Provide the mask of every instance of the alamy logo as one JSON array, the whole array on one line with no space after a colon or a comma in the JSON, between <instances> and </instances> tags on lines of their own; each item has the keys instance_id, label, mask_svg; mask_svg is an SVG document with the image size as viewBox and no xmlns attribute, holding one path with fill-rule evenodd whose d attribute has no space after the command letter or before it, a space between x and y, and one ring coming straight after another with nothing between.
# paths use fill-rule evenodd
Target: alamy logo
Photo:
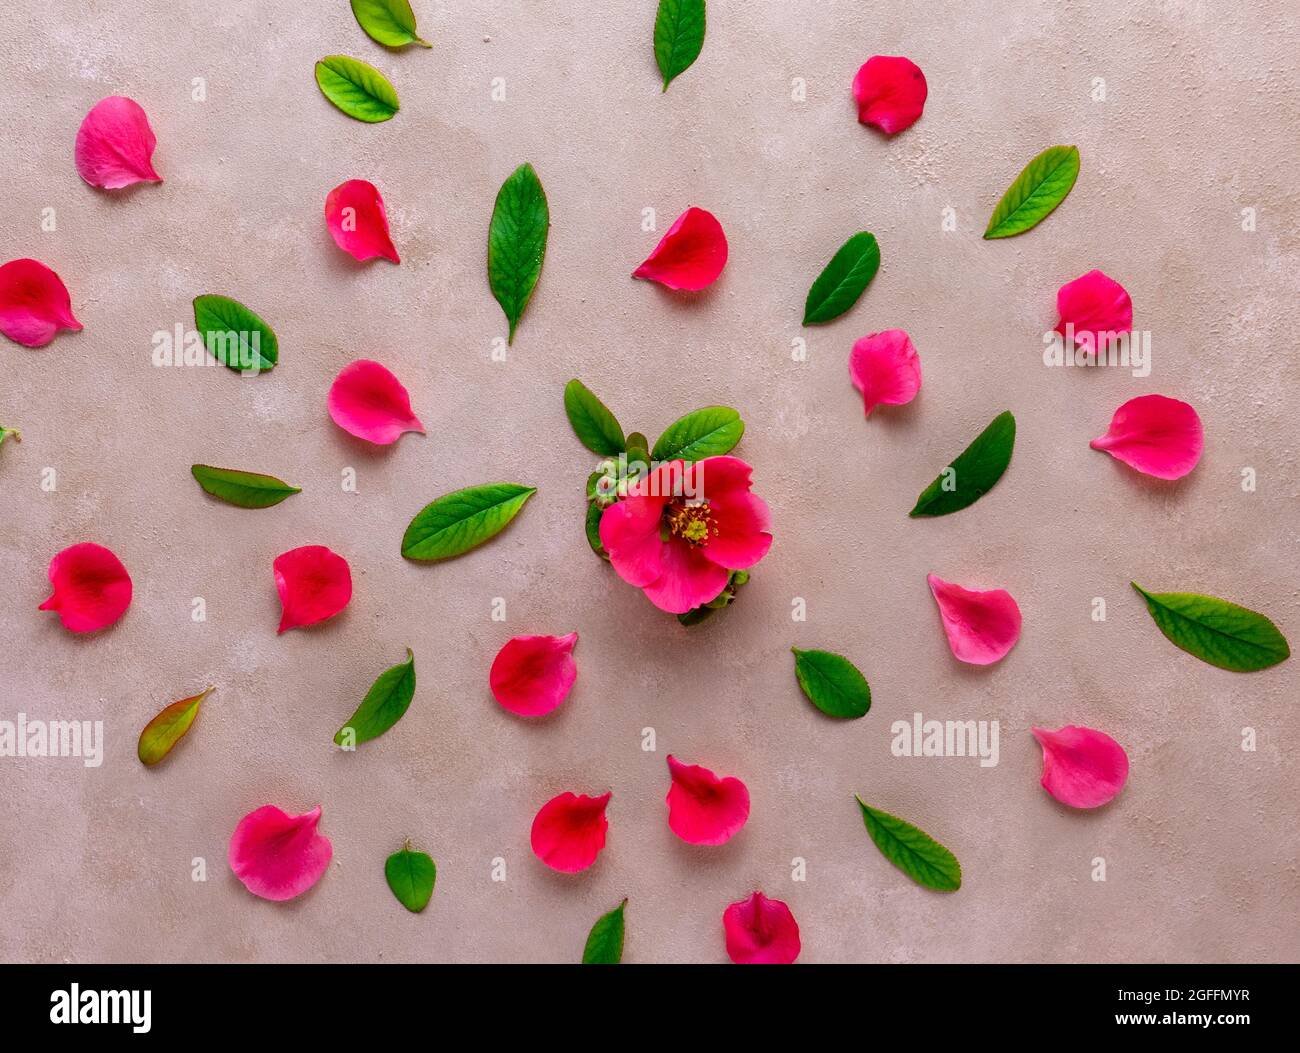
<instances>
[{"instance_id":1,"label":"alamy logo","mask_svg":"<svg viewBox=\"0 0 1300 1053\"><path fill-rule=\"evenodd\" d=\"M56 720L52 721L29 720L26 714L19 712L16 721L0 720L0 757L81 757L86 768L98 768L103 762L103 721Z\"/></svg>"},{"instance_id":2,"label":"alamy logo","mask_svg":"<svg viewBox=\"0 0 1300 1053\"><path fill-rule=\"evenodd\" d=\"M981 767L996 767L999 756L999 721L924 720L922 713L914 712L912 721L898 720L891 725L891 753L897 757L979 757Z\"/></svg>"},{"instance_id":3,"label":"alamy logo","mask_svg":"<svg viewBox=\"0 0 1300 1053\"><path fill-rule=\"evenodd\" d=\"M51 995L50 1021L56 1024L130 1024L135 1034L149 1033L151 1026L151 991L117 991L81 990L79 984L73 983L69 990L55 990Z\"/></svg>"}]
</instances>

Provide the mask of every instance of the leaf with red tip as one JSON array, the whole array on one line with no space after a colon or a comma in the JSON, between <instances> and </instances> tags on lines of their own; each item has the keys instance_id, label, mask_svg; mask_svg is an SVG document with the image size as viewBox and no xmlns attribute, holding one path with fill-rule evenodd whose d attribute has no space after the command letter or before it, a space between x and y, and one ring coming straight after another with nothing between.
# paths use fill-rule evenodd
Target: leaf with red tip
<instances>
[{"instance_id":1,"label":"leaf with red tip","mask_svg":"<svg viewBox=\"0 0 1300 1053\"><path fill-rule=\"evenodd\" d=\"M1131 299L1124 287L1099 270L1095 269L1060 287L1057 297L1057 305L1060 318L1056 330L1063 338L1070 334L1075 345L1090 354L1105 350L1123 335L1132 332L1133 312Z\"/></svg>"},{"instance_id":2,"label":"leaf with red tip","mask_svg":"<svg viewBox=\"0 0 1300 1053\"><path fill-rule=\"evenodd\" d=\"M283 553L274 560L273 569L276 586L282 605L282 616L277 632L282 633L290 629L320 622L338 614L349 603L352 593L350 569L345 559L324 546L303 546Z\"/></svg>"},{"instance_id":3,"label":"leaf with red tip","mask_svg":"<svg viewBox=\"0 0 1300 1053\"><path fill-rule=\"evenodd\" d=\"M672 290L698 291L710 285L721 273L728 259L728 244L720 223L710 212L691 206L677 219L650 255L633 273L633 277L657 282Z\"/></svg>"},{"instance_id":4,"label":"leaf with red tip","mask_svg":"<svg viewBox=\"0 0 1300 1053\"><path fill-rule=\"evenodd\" d=\"M112 96L102 100L91 109L81 124L75 143L75 158L77 169L83 180L92 186L108 189L118 189L142 182L162 182L151 161L157 140L143 108L131 98Z\"/></svg>"},{"instance_id":5,"label":"leaf with red tip","mask_svg":"<svg viewBox=\"0 0 1300 1053\"><path fill-rule=\"evenodd\" d=\"M671 784L666 800L669 810L668 827L685 842L701 845L719 845L726 842L743 828L749 816L750 802L748 790L742 781L733 777L720 777L702 766L684 764L669 754L667 762L671 775Z\"/></svg>"},{"instance_id":6,"label":"leaf with red tip","mask_svg":"<svg viewBox=\"0 0 1300 1053\"><path fill-rule=\"evenodd\" d=\"M911 126L921 117L928 94L927 82L920 68L906 57L877 55L869 59L858 71L853 81L853 94L858 106L859 123L875 127L887 135L893 135Z\"/></svg>"},{"instance_id":7,"label":"leaf with red tip","mask_svg":"<svg viewBox=\"0 0 1300 1053\"><path fill-rule=\"evenodd\" d=\"M954 657L969 664L988 665L1001 659L1013 648L1019 638L1022 621L1020 610L1013 597L1003 589L972 591L929 574L927 580L940 612L944 630Z\"/></svg>"},{"instance_id":8,"label":"leaf with red tip","mask_svg":"<svg viewBox=\"0 0 1300 1053\"><path fill-rule=\"evenodd\" d=\"M723 920L727 953L734 964L792 964L801 951L799 928L787 904L781 901L770 899L757 890L747 899L730 904L724 913Z\"/></svg>"},{"instance_id":9,"label":"leaf with red tip","mask_svg":"<svg viewBox=\"0 0 1300 1053\"><path fill-rule=\"evenodd\" d=\"M267 900L282 901L291 899L308 890L322 877L332 858L332 844L316 831L322 813L319 806L299 816L290 816L274 805L264 805L247 814L238 824L229 843L228 860L233 872L251 893Z\"/></svg>"},{"instance_id":10,"label":"leaf with red tip","mask_svg":"<svg viewBox=\"0 0 1300 1053\"><path fill-rule=\"evenodd\" d=\"M330 416L339 427L357 437L379 445L393 444L405 432L425 433L424 427L411 408L409 393L393 373L375 360L358 360L344 367L335 378L327 397L327 405Z\"/></svg>"},{"instance_id":11,"label":"leaf with red tip","mask_svg":"<svg viewBox=\"0 0 1300 1053\"><path fill-rule=\"evenodd\" d=\"M3 426L0 426L0 446L2 446L7 439L12 438L16 442L21 442L21 433L16 429Z\"/></svg>"},{"instance_id":12,"label":"leaf with red tip","mask_svg":"<svg viewBox=\"0 0 1300 1053\"><path fill-rule=\"evenodd\" d=\"M0 267L0 332L16 342L28 347L41 347L49 344L60 329L78 331L83 328L72 313L69 292L57 274L43 263L32 259L23 258L10 261Z\"/></svg>"},{"instance_id":13,"label":"leaf with red tip","mask_svg":"<svg viewBox=\"0 0 1300 1053\"><path fill-rule=\"evenodd\" d=\"M152 766L160 762L189 730L197 716L201 704L215 688L209 687L199 694L170 704L154 717L141 732L138 743L138 759L147 766Z\"/></svg>"},{"instance_id":14,"label":"leaf with red tip","mask_svg":"<svg viewBox=\"0 0 1300 1053\"><path fill-rule=\"evenodd\" d=\"M1053 732L1034 727L1031 731L1043 749L1041 785L1052 796L1066 805L1082 809L1096 808L1109 802L1120 792L1128 776L1129 763L1126 751L1106 733L1092 729L1070 725Z\"/></svg>"},{"instance_id":15,"label":"leaf with red tip","mask_svg":"<svg viewBox=\"0 0 1300 1053\"><path fill-rule=\"evenodd\" d=\"M849 369L853 385L862 393L866 417L878 405L900 405L908 403L915 397L921 386L921 373L918 356L908 334L902 330L895 329L869 334L855 343L850 356Z\"/></svg>"},{"instance_id":16,"label":"leaf with red tip","mask_svg":"<svg viewBox=\"0 0 1300 1053\"><path fill-rule=\"evenodd\" d=\"M1106 434L1091 441L1091 448L1104 451L1144 474L1167 480L1182 478L1192 471L1200 459L1204 445L1202 424L1196 411L1187 403L1160 395L1152 394L1131 399L1116 410Z\"/></svg>"},{"instance_id":17,"label":"leaf with red tip","mask_svg":"<svg viewBox=\"0 0 1300 1053\"><path fill-rule=\"evenodd\" d=\"M69 547L56 554L49 566L48 576L54 587L54 593L39 606L40 610L56 610L65 629L77 633L97 631L113 624L125 613L132 596L132 582L124 566L115 554L105 547L92 543L81 543Z\"/></svg>"},{"instance_id":18,"label":"leaf with red tip","mask_svg":"<svg viewBox=\"0 0 1300 1053\"><path fill-rule=\"evenodd\" d=\"M493 662L490 672L490 687L494 697L503 708L522 716L542 716L555 710L567 697L576 679L577 669L572 653L579 634L572 632L565 636L527 635L514 637L501 648Z\"/></svg>"},{"instance_id":19,"label":"leaf with red tip","mask_svg":"<svg viewBox=\"0 0 1300 1053\"><path fill-rule=\"evenodd\" d=\"M592 865L605 844L608 825L605 812L611 793L595 797L565 792L548 801L538 812L532 824L530 841L534 854L549 867L561 872L576 873Z\"/></svg>"},{"instance_id":20,"label":"leaf with red tip","mask_svg":"<svg viewBox=\"0 0 1300 1053\"><path fill-rule=\"evenodd\" d=\"M369 181L354 179L343 183L329 192L325 204L325 216L330 233L338 247L360 261L381 257L400 264L400 259L391 239L384 202L377 188Z\"/></svg>"}]
</instances>

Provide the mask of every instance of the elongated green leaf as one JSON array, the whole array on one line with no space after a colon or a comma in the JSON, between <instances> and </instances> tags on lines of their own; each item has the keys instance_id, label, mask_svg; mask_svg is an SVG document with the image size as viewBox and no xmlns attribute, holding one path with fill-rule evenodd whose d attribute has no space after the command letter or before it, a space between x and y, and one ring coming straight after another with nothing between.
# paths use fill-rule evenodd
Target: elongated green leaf
<instances>
[{"instance_id":1,"label":"elongated green leaf","mask_svg":"<svg viewBox=\"0 0 1300 1053\"><path fill-rule=\"evenodd\" d=\"M791 647L795 658L796 677L803 692L816 707L829 716L844 719L855 719L864 716L870 709L871 695L868 683L862 673L846 657L823 650L802 650Z\"/></svg>"},{"instance_id":2,"label":"elongated green leaf","mask_svg":"<svg viewBox=\"0 0 1300 1053\"><path fill-rule=\"evenodd\" d=\"M0 446L8 439L12 438L14 442L21 442L21 433L16 429L0 426Z\"/></svg>"},{"instance_id":3,"label":"elongated green leaf","mask_svg":"<svg viewBox=\"0 0 1300 1053\"><path fill-rule=\"evenodd\" d=\"M197 330L202 334L205 346L217 361L235 371L247 373L259 373L272 369L278 362L278 343L275 333L258 315L241 303L226 296L209 294L196 297L193 302Z\"/></svg>"},{"instance_id":4,"label":"elongated green leaf","mask_svg":"<svg viewBox=\"0 0 1300 1053\"><path fill-rule=\"evenodd\" d=\"M345 55L331 55L319 60L315 67L315 75L318 86L327 99L348 116L367 123L380 123L390 119L400 110L400 103L395 89L382 73L368 64Z\"/></svg>"},{"instance_id":5,"label":"elongated green leaf","mask_svg":"<svg viewBox=\"0 0 1300 1053\"><path fill-rule=\"evenodd\" d=\"M712 406L697 410L681 418L668 427L656 442L651 455L653 460L662 462L678 459L694 461L727 453L738 443L744 432L744 424L737 411L728 407Z\"/></svg>"},{"instance_id":6,"label":"elongated green leaf","mask_svg":"<svg viewBox=\"0 0 1300 1053\"><path fill-rule=\"evenodd\" d=\"M401 850L389 856L385 863L385 878L393 894L404 907L412 912L418 913L424 910L431 898L436 880L436 866L429 854L412 850L409 839Z\"/></svg>"},{"instance_id":7,"label":"elongated green leaf","mask_svg":"<svg viewBox=\"0 0 1300 1053\"><path fill-rule=\"evenodd\" d=\"M519 166L506 180L498 192L490 224L488 248L488 276L492 294L502 308L509 323L508 343L512 343L516 329L538 281L544 261L550 220L549 209L545 192L533 167L526 163Z\"/></svg>"},{"instance_id":8,"label":"elongated green leaf","mask_svg":"<svg viewBox=\"0 0 1300 1053\"><path fill-rule=\"evenodd\" d=\"M595 922L587 938L581 964L607 965L620 964L624 946L625 928L624 913L628 900L625 898L616 908L602 916Z\"/></svg>"},{"instance_id":9,"label":"elongated green leaf","mask_svg":"<svg viewBox=\"0 0 1300 1053\"><path fill-rule=\"evenodd\" d=\"M869 806L857 797L867 831L882 854L891 862L920 885L938 891L948 892L959 890L961 883L961 867L954 855L946 848L920 829L897 817Z\"/></svg>"},{"instance_id":10,"label":"elongated green leaf","mask_svg":"<svg viewBox=\"0 0 1300 1053\"><path fill-rule=\"evenodd\" d=\"M983 238L988 239L1004 238L1022 233L1036 226L1060 204L1072 189L1080 170L1080 155L1076 146L1053 146L1042 152L1029 163L1007 190L995 208Z\"/></svg>"},{"instance_id":11,"label":"elongated green leaf","mask_svg":"<svg viewBox=\"0 0 1300 1053\"><path fill-rule=\"evenodd\" d=\"M654 51L663 80L664 92L672 81L694 63L702 50L706 29L706 0L660 0L654 30Z\"/></svg>"},{"instance_id":12,"label":"elongated green leaf","mask_svg":"<svg viewBox=\"0 0 1300 1053\"><path fill-rule=\"evenodd\" d=\"M931 517L949 514L971 505L991 489L1005 472L1013 452L1016 430L1015 418L1008 410L997 416L975 440L922 492L909 515L913 517Z\"/></svg>"},{"instance_id":13,"label":"elongated green leaf","mask_svg":"<svg viewBox=\"0 0 1300 1053\"><path fill-rule=\"evenodd\" d=\"M600 539L599 528L604 509L592 501L588 506L585 523L585 532L587 540L593 552L602 558L608 560L609 556Z\"/></svg>"},{"instance_id":14,"label":"elongated green leaf","mask_svg":"<svg viewBox=\"0 0 1300 1053\"><path fill-rule=\"evenodd\" d=\"M1162 633L1178 647L1212 665L1227 670L1241 672L1256 671L1278 664L1290 656L1289 643L1271 620L1259 613L1215 597L1189 593L1150 593L1132 581L1133 588L1144 598L1151 616Z\"/></svg>"},{"instance_id":15,"label":"elongated green leaf","mask_svg":"<svg viewBox=\"0 0 1300 1053\"><path fill-rule=\"evenodd\" d=\"M416 685L416 676L412 651L408 648L406 661L390 667L377 677L353 715L334 737L335 745L352 746L374 739L388 730L405 714L412 700Z\"/></svg>"},{"instance_id":16,"label":"elongated green leaf","mask_svg":"<svg viewBox=\"0 0 1300 1053\"><path fill-rule=\"evenodd\" d=\"M389 47L401 47L412 43L427 48L432 46L418 36L415 17L408 0L351 0L352 11L362 29L375 41Z\"/></svg>"},{"instance_id":17,"label":"elongated green leaf","mask_svg":"<svg viewBox=\"0 0 1300 1053\"><path fill-rule=\"evenodd\" d=\"M272 476L199 464L191 466L192 475L203 489L211 495L239 507L257 509L274 506L294 494L300 493L301 489Z\"/></svg>"},{"instance_id":18,"label":"elongated green leaf","mask_svg":"<svg viewBox=\"0 0 1300 1053\"><path fill-rule=\"evenodd\" d=\"M592 452L605 456L615 456L625 449L624 433L613 413L587 388L578 379L573 379L566 386L564 393L564 404L569 421L581 442Z\"/></svg>"},{"instance_id":19,"label":"elongated green leaf","mask_svg":"<svg viewBox=\"0 0 1300 1053\"><path fill-rule=\"evenodd\" d=\"M868 232L859 232L850 237L835 254L811 287L806 301L803 325L823 323L838 317L852 307L878 271L881 259L879 246L874 235Z\"/></svg>"},{"instance_id":20,"label":"elongated green leaf","mask_svg":"<svg viewBox=\"0 0 1300 1053\"><path fill-rule=\"evenodd\" d=\"M506 527L537 488L507 483L495 483L466 488L436 499L417 514L408 526L402 541L402 555L410 559L421 561L441 560L462 554L484 543Z\"/></svg>"},{"instance_id":21,"label":"elongated green leaf","mask_svg":"<svg viewBox=\"0 0 1300 1053\"><path fill-rule=\"evenodd\" d=\"M199 694L170 704L154 717L141 732L138 743L138 759L147 766L153 766L160 762L189 730L198 714L200 705L215 688L210 687Z\"/></svg>"}]
</instances>

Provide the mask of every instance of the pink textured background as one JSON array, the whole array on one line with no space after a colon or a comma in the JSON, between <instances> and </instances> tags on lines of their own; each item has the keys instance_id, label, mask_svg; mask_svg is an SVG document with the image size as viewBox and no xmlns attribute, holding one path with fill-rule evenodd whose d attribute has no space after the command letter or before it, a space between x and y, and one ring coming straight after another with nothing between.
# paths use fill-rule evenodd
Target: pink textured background
<instances>
[{"instance_id":1,"label":"pink textured background","mask_svg":"<svg viewBox=\"0 0 1300 1053\"><path fill-rule=\"evenodd\" d=\"M1296 661L1250 676L1213 670L1164 641L1127 583L1209 592L1256 607L1300 641L1296 554L1298 440L1297 27L1288 0L1243 3L715 3L702 58L663 96L650 49L654 1L414 3L430 51L386 52L361 34L345 2L53 2L0 8L0 133L5 179L3 257L39 257L64 277L85 330L38 352L0 341L0 422L25 434L0 452L5 527L0 532L0 718L104 719L107 759L94 771L75 760L0 759L0 957L6 960L576 960L595 917L629 895L627 961L721 961L723 907L757 888L789 902L803 930L804 962L1297 959ZM592 461L566 425L560 391L577 375L651 438L683 411L715 401L737 406L749 426L740 448L775 515L776 545L735 609L691 633L654 609L586 550L580 493ZM1124 282L1153 341L1153 375L1043 368L1039 355L1059 285L1096 266ZM542 282L505 364L488 357L505 323L484 282L485 231L496 187L524 159L537 166L554 223ZM321 802L336 861L312 893L286 906L254 900L227 870L226 841L241 815L267 801L297 812ZM1171 487L1143 480L1087 446L1123 400L1152 390L1193 402L1206 423L1207 452L1193 476ZM210 291L244 300L278 330L282 363L262 378L150 365L151 333L192 321L191 298ZM421 567L397 554L406 521L437 494L498 478L541 487L510 532L459 561ZM1103 727L1129 749L1133 775L1120 799L1097 814L1070 814L1040 791L1031 723ZM140 100L155 126L163 185L108 196L82 185L72 164L73 135L92 103L115 92ZM129 615L97 639L73 639L37 609L55 550L91 538L119 552L137 585ZM512 633L580 631L578 687L554 720L523 724L495 707L485 685L491 657ZM354 357L378 357L402 377L431 433L376 453L337 431L324 414L329 380ZM1009 588L1025 611L1025 636L1007 660L986 671L959 666L948 653L924 579L930 570L956 582ZM640 230L641 209L656 208L660 232L691 203L717 213L732 243L722 281L694 301L627 279L659 235ZM677 843L665 824L666 753L744 777L754 798L750 825L723 849ZM1015 460L1002 483L973 509L933 522L906 518L917 492L996 412L1011 408L1020 422ZM351 561L357 591L346 614L318 630L277 637L272 557L308 542L329 545ZM563 790L612 791L609 846L591 872L562 878L530 856L528 826L540 803ZM1025 160L1058 141L1081 146L1083 173L1065 206L1027 237L981 242L988 212ZM916 404L865 422L845 365L854 338L890 326L912 333L926 380ZM908 54L928 75L931 100L919 125L890 142L857 125L848 84L871 53ZM864 833L852 793L916 822L955 850L966 885L947 898L919 889L883 860ZM382 188L404 263L355 266L331 245L320 211L328 189L356 176ZM835 247L859 228L881 239L884 266L858 307L828 328L798 327L806 288ZM869 676L876 701L864 721L833 724L804 702L792 676L791 643L846 652ZM1001 721L1001 763L891 757L889 724L919 710L929 717ZM341 116L316 91L313 60L338 51L369 60L392 77L404 108L375 128ZM330 741L374 676L413 647L421 686L406 718L383 739L344 755ZM196 460L274 473L305 488L279 508L251 513L208 500L188 476ZM156 771L134 759L137 731L166 702L217 684L190 738ZM386 891L382 861L408 835L438 860L438 888L424 916L409 916ZM360 493L341 491L344 467L356 468ZM493 597L506 598L508 622L489 620ZM191 78L206 78L208 101L191 102ZM206 598L208 621L190 621L192 597ZM1243 207L1258 209L1258 231L1241 231ZM807 859L807 882L790 881L792 858ZM791 622L792 598L807 600L808 622Z\"/></svg>"}]
</instances>

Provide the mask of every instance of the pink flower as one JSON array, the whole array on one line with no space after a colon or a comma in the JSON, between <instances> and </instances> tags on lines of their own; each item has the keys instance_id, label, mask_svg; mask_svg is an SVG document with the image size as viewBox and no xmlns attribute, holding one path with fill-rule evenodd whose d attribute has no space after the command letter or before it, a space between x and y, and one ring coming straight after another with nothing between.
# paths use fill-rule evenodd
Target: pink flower
<instances>
[{"instance_id":1,"label":"pink flower","mask_svg":"<svg viewBox=\"0 0 1300 1053\"><path fill-rule=\"evenodd\" d=\"M119 189L140 182L162 182L151 162L157 141L144 110L132 99L113 95L102 100L91 109L81 124L75 143L75 160L77 169L83 180L92 186L108 189Z\"/></svg>"},{"instance_id":2,"label":"pink flower","mask_svg":"<svg viewBox=\"0 0 1300 1053\"><path fill-rule=\"evenodd\" d=\"M43 263L32 259L23 258L10 261L0 267L0 333L27 347L41 347L49 343L61 328L79 332L83 327L72 314L69 291L57 274Z\"/></svg>"},{"instance_id":3,"label":"pink flower","mask_svg":"<svg viewBox=\"0 0 1300 1053\"><path fill-rule=\"evenodd\" d=\"M506 643L497 654L490 671L490 687L495 698L502 707L521 716L542 716L555 710L567 697L576 679L577 669L572 653L579 636L574 632L562 637L539 635L517 636Z\"/></svg>"},{"instance_id":4,"label":"pink flower","mask_svg":"<svg viewBox=\"0 0 1300 1053\"><path fill-rule=\"evenodd\" d=\"M1060 319L1055 329L1063 338L1072 333L1074 343L1086 352L1092 353L1104 351L1123 334L1131 333L1133 318L1132 302L1125 288L1099 270L1094 270L1064 285L1058 290L1057 303Z\"/></svg>"},{"instance_id":5,"label":"pink flower","mask_svg":"<svg viewBox=\"0 0 1300 1053\"><path fill-rule=\"evenodd\" d=\"M531 846L535 855L548 866L560 872L576 873L592 865L605 844L608 827L605 810L611 797L610 793L595 797L565 792L548 801L537 813L531 828Z\"/></svg>"},{"instance_id":6,"label":"pink flower","mask_svg":"<svg viewBox=\"0 0 1300 1053\"><path fill-rule=\"evenodd\" d=\"M749 899L733 903L727 907L723 919L727 953L735 964L792 964L801 950L799 928L789 908L784 902L767 898L756 890Z\"/></svg>"},{"instance_id":7,"label":"pink flower","mask_svg":"<svg viewBox=\"0 0 1300 1053\"><path fill-rule=\"evenodd\" d=\"M379 445L392 444L405 432L425 433L424 426L412 411L409 394L395 375L380 363L370 360L357 360L344 367L335 378L327 397L328 413L338 426L353 435Z\"/></svg>"},{"instance_id":8,"label":"pink flower","mask_svg":"<svg viewBox=\"0 0 1300 1053\"><path fill-rule=\"evenodd\" d=\"M290 629L320 622L340 612L350 600L352 593L350 569L345 559L323 546L303 546L283 553L274 560L273 569L276 586L282 605L282 616L277 632L282 633Z\"/></svg>"},{"instance_id":9,"label":"pink flower","mask_svg":"<svg viewBox=\"0 0 1300 1053\"><path fill-rule=\"evenodd\" d=\"M750 812L750 799L745 783L734 777L720 778L703 766L683 764L670 754L667 761L671 776L671 784L666 800L669 810L668 822L671 830L685 842L702 845L719 845L725 843L745 825Z\"/></svg>"},{"instance_id":10,"label":"pink flower","mask_svg":"<svg viewBox=\"0 0 1300 1053\"><path fill-rule=\"evenodd\" d=\"M319 806L302 815L292 817L273 805L264 805L249 813L239 822L230 840L228 858L232 871L251 893L267 900L282 901L291 899L310 889L323 875L333 857L330 840L316 832L322 811Z\"/></svg>"},{"instance_id":11,"label":"pink flower","mask_svg":"<svg viewBox=\"0 0 1300 1053\"><path fill-rule=\"evenodd\" d=\"M866 335L855 343L850 356L849 369L853 384L863 395L865 413L868 417L877 405L900 405L908 403L915 397L921 386L921 370L915 349L907 333L902 330L895 329Z\"/></svg>"},{"instance_id":12,"label":"pink flower","mask_svg":"<svg viewBox=\"0 0 1300 1053\"><path fill-rule=\"evenodd\" d=\"M1022 620L1019 608L1012 596L1004 590L975 591L950 583L931 574L926 577L940 612L944 630L954 656L969 664L988 665L1001 659L1013 648L1019 638Z\"/></svg>"},{"instance_id":13,"label":"pink flower","mask_svg":"<svg viewBox=\"0 0 1300 1053\"><path fill-rule=\"evenodd\" d=\"M702 209L691 207L678 218L651 254L633 273L632 277L655 281L672 290L698 291L706 287L718 278L728 259L728 244L720 223L712 214Z\"/></svg>"},{"instance_id":14,"label":"pink flower","mask_svg":"<svg viewBox=\"0 0 1300 1053\"><path fill-rule=\"evenodd\" d=\"M684 613L716 598L727 585L731 571L751 568L765 556L772 542L767 504L751 493L751 467L733 456L718 456L691 463L678 460L663 464L629 487L629 497L605 509L599 526L600 539L616 572L628 583L640 588L655 606L670 613Z\"/></svg>"},{"instance_id":15,"label":"pink flower","mask_svg":"<svg viewBox=\"0 0 1300 1053\"><path fill-rule=\"evenodd\" d=\"M920 68L907 58L877 55L869 59L859 70L853 82L853 94L859 108L859 122L876 128L888 135L893 135L909 127L919 119L923 111L928 92L926 80Z\"/></svg>"},{"instance_id":16,"label":"pink flower","mask_svg":"<svg viewBox=\"0 0 1300 1053\"><path fill-rule=\"evenodd\" d=\"M1107 803L1119 793L1127 779L1129 768L1128 755L1115 740L1100 731L1071 725L1054 732L1035 727L1031 731L1043 749L1041 784L1050 795L1068 806L1084 809L1095 808Z\"/></svg>"},{"instance_id":17,"label":"pink flower","mask_svg":"<svg viewBox=\"0 0 1300 1053\"><path fill-rule=\"evenodd\" d=\"M66 548L55 555L49 566L48 575L55 592L37 608L57 612L65 629L75 633L93 632L105 628L120 619L129 605L132 597L132 582L124 566L115 554L105 547L92 543L81 543Z\"/></svg>"},{"instance_id":18,"label":"pink flower","mask_svg":"<svg viewBox=\"0 0 1300 1053\"><path fill-rule=\"evenodd\" d=\"M384 202L377 188L370 182L363 180L348 180L328 193L325 204L325 215L330 233L338 246L359 261L382 257L399 264L400 259L391 239Z\"/></svg>"},{"instance_id":19,"label":"pink flower","mask_svg":"<svg viewBox=\"0 0 1300 1053\"><path fill-rule=\"evenodd\" d=\"M1091 448L1104 451L1142 473L1166 480L1178 479L1190 473L1200 459L1204 445L1202 424L1196 411L1188 403L1154 394L1130 399L1116 411L1106 434L1091 441Z\"/></svg>"}]
</instances>

